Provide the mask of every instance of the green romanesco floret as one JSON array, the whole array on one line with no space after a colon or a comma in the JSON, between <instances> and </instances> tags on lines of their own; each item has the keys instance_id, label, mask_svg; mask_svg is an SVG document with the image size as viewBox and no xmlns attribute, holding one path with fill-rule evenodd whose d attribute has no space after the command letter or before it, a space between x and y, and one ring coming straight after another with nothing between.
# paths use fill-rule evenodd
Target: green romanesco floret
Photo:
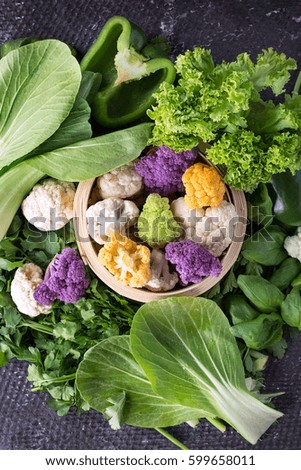
<instances>
[{"instance_id":1,"label":"green romanesco floret","mask_svg":"<svg viewBox=\"0 0 301 470\"><path fill-rule=\"evenodd\" d=\"M149 195L140 214L138 221L138 234L140 238L151 246L161 247L169 242L179 238L181 231L179 224L175 220L171 211L168 198L164 197L159 197L161 196L155 193Z\"/></svg>"}]
</instances>

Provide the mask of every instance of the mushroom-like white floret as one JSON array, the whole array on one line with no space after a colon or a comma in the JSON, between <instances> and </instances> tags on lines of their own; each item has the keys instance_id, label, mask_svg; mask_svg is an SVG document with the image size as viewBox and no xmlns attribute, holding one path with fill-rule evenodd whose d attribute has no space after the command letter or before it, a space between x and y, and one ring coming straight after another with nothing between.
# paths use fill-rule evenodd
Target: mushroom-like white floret
<instances>
[{"instance_id":1,"label":"mushroom-like white floret","mask_svg":"<svg viewBox=\"0 0 301 470\"><path fill-rule=\"evenodd\" d=\"M234 227L238 220L238 216L235 208L233 204L224 200L219 207L210 207L206 209L204 217L193 226L188 227L186 231L186 238L191 239L196 242L200 243L212 254L217 257L221 256L231 243L233 238Z\"/></svg>"},{"instance_id":2,"label":"mushroom-like white floret","mask_svg":"<svg viewBox=\"0 0 301 470\"><path fill-rule=\"evenodd\" d=\"M170 270L169 264L164 255L160 250L153 249L151 253L151 278L145 286L149 290L156 292L163 291L169 291L175 287L179 280L177 273Z\"/></svg>"},{"instance_id":3,"label":"mushroom-like white floret","mask_svg":"<svg viewBox=\"0 0 301 470\"><path fill-rule=\"evenodd\" d=\"M171 210L173 214L175 219L181 224L183 228L188 228L186 227L194 226L198 220L204 216L204 209L200 208L196 209L191 209L187 206L185 202L184 197L180 197L171 202Z\"/></svg>"},{"instance_id":4,"label":"mushroom-like white floret","mask_svg":"<svg viewBox=\"0 0 301 470\"><path fill-rule=\"evenodd\" d=\"M86 214L88 227L88 231L91 237L99 244L103 244L109 241L110 237L114 233L119 233L125 235L125 230L134 224L139 214L139 210L134 202L117 198L109 198L98 202L87 209Z\"/></svg>"},{"instance_id":5,"label":"mushroom-like white floret","mask_svg":"<svg viewBox=\"0 0 301 470\"><path fill-rule=\"evenodd\" d=\"M65 226L73 216L73 205L75 194L75 187L73 183L48 178L34 186L29 194L24 200L22 204L22 210L25 217L30 223L40 230L45 231L51 231L58 230Z\"/></svg>"},{"instance_id":6,"label":"mushroom-like white floret","mask_svg":"<svg viewBox=\"0 0 301 470\"><path fill-rule=\"evenodd\" d=\"M11 284L11 296L19 311L31 317L35 317L41 314L48 314L51 307L39 304L34 298L34 293L36 289L43 281L43 273L40 267L32 263L28 263L17 269Z\"/></svg>"},{"instance_id":7,"label":"mushroom-like white floret","mask_svg":"<svg viewBox=\"0 0 301 470\"><path fill-rule=\"evenodd\" d=\"M142 177L136 172L133 163L129 163L116 169L101 176L97 180L97 185L99 189L100 197L103 199L114 197L125 199L133 196L140 192L141 188L142 190L143 182Z\"/></svg>"},{"instance_id":8,"label":"mushroom-like white floret","mask_svg":"<svg viewBox=\"0 0 301 470\"><path fill-rule=\"evenodd\" d=\"M289 255L290 257L298 259L301 263L301 225L297 230L297 234L293 236L287 237L284 242L284 247Z\"/></svg>"}]
</instances>

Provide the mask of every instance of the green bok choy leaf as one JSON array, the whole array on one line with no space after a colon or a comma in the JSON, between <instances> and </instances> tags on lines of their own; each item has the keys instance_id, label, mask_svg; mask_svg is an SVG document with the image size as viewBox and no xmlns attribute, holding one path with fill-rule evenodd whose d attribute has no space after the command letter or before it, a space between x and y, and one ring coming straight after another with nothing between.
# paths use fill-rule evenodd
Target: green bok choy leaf
<instances>
[{"instance_id":1,"label":"green bok choy leaf","mask_svg":"<svg viewBox=\"0 0 301 470\"><path fill-rule=\"evenodd\" d=\"M147 377L132 355L129 336L116 336L102 341L88 351L79 366L76 380L77 386L84 400L93 408L103 413L109 420L111 426L115 429L120 428L122 424L126 423L130 425L155 428L175 425L190 420L198 420L201 415L200 411L192 408L170 403L154 392Z\"/></svg>"},{"instance_id":2,"label":"green bok choy leaf","mask_svg":"<svg viewBox=\"0 0 301 470\"><path fill-rule=\"evenodd\" d=\"M246 386L243 364L235 338L231 333L228 321L220 308L212 301L202 298L170 298L145 304L136 312L131 331L131 344L133 355L146 374L154 391L169 402L199 410L201 415L209 416L213 419L219 418L229 424L251 443L255 444L262 435L283 414L265 405L249 392Z\"/></svg>"},{"instance_id":3,"label":"green bok choy leaf","mask_svg":"<svg viewBox=\"0 0 301 470\"><path fill-rule=\"evenodd\" d=\"M83 181L106 173L139 157L141 153L146 146L153 127L153 123L143 123L130 128L117 131L70 145L29 159L27 163L33 167L52 177L67 181Z\"/></svg>"},{"instance_id":4,"label":"green bok choy leaf","mask_svg":"<svg viewBox=\"0 0 301 470\"><path fill-rule=\"evenodd\" d=\"M42 40L12 50L0 60L0 169L23 157L50 137L59 127L69 114L76 98L80 86L81 76L80 68L76 59L72 56L69 46L57 40Z\"/></svg>"}]
</instances>

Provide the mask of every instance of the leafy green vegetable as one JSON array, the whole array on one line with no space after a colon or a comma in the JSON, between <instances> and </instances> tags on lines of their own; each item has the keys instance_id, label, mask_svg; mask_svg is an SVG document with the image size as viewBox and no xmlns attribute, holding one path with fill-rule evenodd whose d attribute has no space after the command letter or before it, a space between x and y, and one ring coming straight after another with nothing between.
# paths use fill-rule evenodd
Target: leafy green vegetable
<instances>
[{"instance_id":1,"label":"leafy green vegetable","mask_svg":"<svg viewBox=\"0 0 301 470\"><path fill-rule=\"evenodd\" d=\"M23 261L10 262L10 261L4 258L0 258L0 269L4 270L5 271L10 271L14 270L19 267L22 266L23 262Z\"/></svg>"},{"instance_id":2,"label":"leafy green vegetable","mask_svg":"<svg viewBox=\"0 0 301 470\"><path fill-rule=\"evenodd\" d=\"M287 59L284 53L278 53L271 48L267 50L264 50L263 53L258 55L256 64L254 70L254 74L252 78L255 88L259 91L270 87L275 95L277 96L285 92L284 87L290 78L290 70L296 70L296 60L289 58Z\"/></svg>"},{"instance_id":3,"label":"leafy green vegetable","mask_svg":"<svg viewBox=\"0 0 301 470\"><path fill-rule=\"evenodd\" d=\"M4 271L0 269L0 351L4 354L3 363L13 357L30 362L29 380L33 381L35 390L48 391L52 397L48 404L60 414L66 414L71 406L75 406L79 409L87 409L88 404L84 403L74 385L76 369L86 350L93 346L103 339L120 334L128 333L135 312L137 307L108 289L89 271L91 282L85 298L74 304L55 303L50 314L41 316L33 320L18 313L9 293L14 271ZM16 216L6 238L0 242L0 258L5 258L7 264L30 262L37 263L44 271L55 255L67 246L76 248L75 237L71 222L57 232L41 232L28 224L23 218Z\"/></svg>"},{"instance_id":4,"label":"leafy green vegetable","mask_svg":"<svg viewBox=\"0 0 301 470\"><path fill-rule=\"evenodd\" d=\"M230 326L224 314L214 302L206 299L180 297L182 298L171 298L143 305L135 315L131 331L131 344L134 357L143 369L149 379L154 391L170 402L199 409L204 416L221 419L227 422L249 441L254 444L272 423L282 414L264 405L249 392L246 386L243 365L235 339L230 330Z\"/></svg>"},{"instance_id":5,"label":"leafy green vegetable","mask_svg":"<svg viewBox=\"0 0 301 470\"><path fill-rule=\"evenodd\" d=\"M229 186L251 192L257 187L259 183L268 183L273 175L284 172L288 168L294 173L300 166L301 136L287 132L266 137L259 135L255 135L251 130L242 130L231 134L224 134L207 152L208 159L217 165L224 165L226 169L224 180Z\"/></svg>"},{"instance_id":6,"label":"leafy green vegetable","mask_svg":"<svg viewBox=\"0 0 301 470\"><path fill-rule=\"evenodd\" d=\"M77 372L76 383L82 397L91 407L101 412L106 416L115 419L109 423L116 429L126 423L130 425L144 427L163 427L175 425L190 420L198 420L201 415L200 411L192 408L170 403L153 391L150 383L142 368L138 365L131 352L129 336L108 338L95 346L86 353L83 360L80 364ZM110 406L113 402L115 409Z\"/></svg>"},{"instance_id":7,"label":"leafy green vegetable","mask_svg":"<svg viewBox=\"0 0 301 470\"><path fill-rule=\"evenodd\" d=\"M243 257L249 261L258 263L265 266L275 266L280 264L287 257L287 253L283 246L286 235L280 227L272 225L266 228L264 228L258 231L244 243L242 253Z\"/></svg>"},{"instance_id":8,"label":"leafy green vegetable","mask_svg":"<svg viewBox=\"0 0 301 470\"><path fill-rule=\"evenodd\" d=\"M248 212L250 219L258 225L266 226L270 225L273 221L273 203L270 196L268 191L267 186L261 183L258 187L250 196L248 200Z\"/></svg>"},{"instance_id":9,"label":"leafy green vegetable","mask_svg":"<svg viewBox=\"0 0 301 470\"><path fill-rule=\"evenodd\" d=\"M265 133L270 133L282 131L288 128L291 129L298 129L298 121L294 112L290 111L287 105L287 98L290 95L286 95L284 103L280 103L276 106L272 101L253 103L250 107L250 112L248 118L248 124L253 131L260 134Z\"/></svg>"},{"instance_id":10,"label":"leafy green vegetable","mask_svg":"<svg viewBox=\"0 0 301 470\"><path fill-rule=\"evenodd\" d=\"M98 84L100 80L99 74L91 72L83 72L79 92L70 113L55 133L48 139L26 156L28 158L35 156L61 148L79 141L88 139L92 137L92 130L90 122L91 109L88 103L90 102L96 92L95 88Z\"/></svg>"},{"instance_id":11,"label":"leafy green vegetable","mask_svg":"<svg viewBox=\"0 0 301 470\"><path fill-rule=\"evenodd\" d=\"M267 348L266 348L268 353L272 354L275 357L279 359L282 359L284 356L288 345L285 339L284 338L280 338L282 339L275 344Z\"/></svg>"},{"instance_id":12,"label":"leafy green vegetable","mask_svg":"<svg viewBox=\"0 0 301 470\"><path fill-rule=\"evenodd\" d=\"M237 337L242 338L248 347L257 350L265 349L277 343L281 340L283 332L282 327L283 322L279 314L273 313L268 314L260 314L257 318L237 324L231 328L232 333Z\"/></svg>"},{"instance_id":13,"label":"leafy green vegetable","mask_svg":"<svg viewBox=\"0 0 301 470\"><path fill-rule=\"evenodd\" d=\"M48 139L26 156L28 158L52 151L79 141L91 138L92 134L91 126L89 122L91 111L89 106L86 100L78 96L70 113L55 133Z\"/></svg>"},{"instance_id":14,"label":"leafy green vegetable","mask_svg":"<svg viewBox=\"0 0 301 470\"><path fill-rule=\"evenodd\" d=\"M300 291L298 287L294 287L284 300L281 306L281 315L284 321L290 326L295 327L301 330L301 296Z\"/></svg>"},{"instance_id":15,"label":"leafy green vegetable","mask_svg":"<svg viewBox=\"0 0 301 470\"><path fill-rule=\"evenodd\" d=\"M153 139L154 144L164 144L178 151L187 149L197 145L199 140L208 141L215 140L219 131L234 132L239 129L247 127L247 118L251 103L262 103L259 92L266 88L270 87L276 95L282 93L284 85L288 82L290 75L289 71L296 69L296 62L292 59L287 59L284 54L278 54L270 48L257 56L257 63L254 64L247 53L239 54L235 62L214 65L210 51L197 47L192 51L188 51L183 55L179 55L176 60L176 70L180 77L178 86L162 84L159 91L155 96L157 104L148 115L155 120Z\"/></svg>"},{"instance_id":16,"label":"leafy green vegetable","mask_svg":"<svg viewBox=\"0 0 301 470\"><path fill-rule=\"evenodd\" d=\"M258 263L254 262L246 262L246 264L244 264L245 268L245 274L252 275L262 275L264 272L264 267ZM245 260L243 257L244 261L246 261L248 260Z\"/></svg>"},{"instance_id":17,"label":"leafy green vegetable","mask_svg":"<svg viewBox=\"0 0 301 470\"><path fill-rule=\"evenodd\" d=\"M4 351L3 353L0 349L0 367L1 367L5 366L8 362L8 361L4 353Z\"/></svg>"},{"instance_id":18,"label":"leafy green vegetable","mask_svg":"<svg viewBox=\"0 0 301 470\"><path fill-rule=\"evenodd\" d=\"M0 169L25 155L43 142L53 134L68 115L72 107L80 85L81 75L79 64L72 55L67 45L57 40L44 40L32 43L11 51L0 60L0 105L1 109L0 122L0 139L1 143L0 162Z\"/></svg>"},{"instance_id":19,"label":"leafy green vegetable","mask_svg":"<svg viewBox=\"0 0 301 470\"><path fill-rule=\"evenodd\" d=\"M274 310L279 310L284 299L283 293L274 285L265 279L260 276L248 275L238 275L238 285L245 295L256 308L261 312L268 313L276 311Z\"/></svg>"},{"instance_id":20,"label":"leafy green vegetable","mask_svg":"<svg viewBox=\"0 0 301 470\"><path fill-rule=\"evenodd\" d=\"M0 240L3 238L15 214L24 198L30 190L40 179L44 177L43 173L31 167L25 162L14 162L10 167L4 168L0 174L0 191L1 203L0 214L2 222L0 229ZM79 94L69 114L56 131L44 142L28 154L23 156L22 160L43 152L54 150L59 147L69 145L81 139L87 139L91 137L92 133L91 126L89 122L90 114L90 109L85 99L85 90L80 90ZM50 44L50 48L46 55L47 61L51 59L47 56L52 52L57 51L56 41L54 41L55 48ZM86 80L86 89L93 82L95 73ZM54 79L58 82L61 73L59 69L54 73L59 74ZM68 75L63 79L61 86L65 87L65 80ZM54 66L59 64L58 59L52 63ZM70 51L67 56L69 62ZM62 106L60 103L58 112ZM69 87L64 91L67 93ZM44 131L41 128L42 136ZM15 47L19 44L17 41ZM70 111L70 106L67 110Z\"/></svg>"},{"instance_id":21,"label":"leafy green vegetable","mask_svg":"<svg viewBox=\"0 0 301 470\"><path fill-rule=\"evenodd\" d=\"M246 53L238 56L237 61L231 64L220 64L215 67L209 50L196 48L192 51L188 51L183 55L178 56L176 62L176 70L180 77L178 85L174 85L163 83L160 87L159 92L154 94L158 104L147 113L155 122L155 126L152 141L155 145L166 145L177 151L189 149L197 145L200 140L207 142L215 139L218 131L222 129L226 130L247 125L243 114L248 108L248 102L251 97L253 90L248 71L244 70L246 61L250 61Z\"/></svg>"},{"instance_id":22,"label":"leafy green vegetable","mask_svg":"<svg viewBox=\"0 0 301 470\"><path fill-rule=\"evenodd\" d=\"M17 49L22 46L35 42L40 40L37 38L31 37L27 37L25 38L16 39L8 41L7 41L0 45L0 59L4 57L6 55L13 50Z\"/></svg>"},{"instance_id":23,"label":"leafy green vegetable","mask_svg":"<svg viewBox=\"0 0 301 470\"><path fill-rule=\"evenodd\" d=\"M224 305L227 313L229 313L231 317L233 325L255 319L257 317L261 314L253 308L242 295L233 294L228 296L224 302Z\"/></svg>"},{"instance_id":24,"label":"leafy green vegetable","mask_svg":"<svg viewBox=\"0 0 301 470\"><path fill-rule=\"evenodd\" d=\"M67 181L83 181L100 175L108 172L137 158L146 146L148 140L150 136L153 125L150 123L143 123L136 126L76 143L38 156L26 161L28 164L49 176Z\"/></svg>"},{"instance_id":25,"label":"leafy green vegetable","mask_svg":"<svg viewBox=\"0 0 301 470\"><path fill-rule=\"evenodd\" d=\"M24 198L30 190L44 175L43 173L29 166L26 162L23 162L9 170L0 177L0 198L1 202L0 213L1 222L0 229L0 241L4 237L11 223L14 216L18 210Z\"/></svg>"},{"instance_id":26,"label":"leafy green vegetable","mask_svg":"<svg viewBox=\"0 0 301 470\"><path fill-rule=\"evenodd\" d=\"M293 287L297 287L301 286L301 274L299 275L293 280L292 285Z\"/></svg>"},{"instance_id":27,"label":"leafy green vegetable","mask_svg":"<svg viewBox=\"0 0 301 470\"><path fill-rule=\"evenodd\" d=\"M269 279L269 281L283 291L289 287L295 278L301 271L301 264L297 259L293 258L286 258L280 265L273 273Z\"/></svg>"}]
</instances>

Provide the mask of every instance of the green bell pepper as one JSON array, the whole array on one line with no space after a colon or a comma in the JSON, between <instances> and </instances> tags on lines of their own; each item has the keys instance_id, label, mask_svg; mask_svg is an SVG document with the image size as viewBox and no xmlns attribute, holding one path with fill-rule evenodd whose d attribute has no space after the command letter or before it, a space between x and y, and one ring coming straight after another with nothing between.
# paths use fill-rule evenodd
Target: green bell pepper
<instances>
[{"instance_id":1,"label":"green bell pepper","mask_svg":"<svg viewBox=\"0 0 301 470\"><path fill-rule=\"evenodd\" d=\"M294 176L290 171L272 176L271 186L275 194L271 196L274 200L274 204L273 211L277 220L289 226L297 227L301 225L301 170L298 170Z\"/></svg>"},{"instance_id":2,"label":"green bell pepper","mask_svg":"<svg viewBox=\"0 0 301 470\"><path fill-rule=\"evenodd\" d=\"M147 39L145 35L140 29L125 18L120 16L115 16L108 20L97 39L80 62L82 71L100 72L102 76L101 85L92 105L92 113L96 121L103 126L112 128L122 126L132 122L144 116L146 111L153 103L153 94L164 80L172 84L176 74L173 63L168 59L162 48L157 44L147 44Z\"/></svg>"}]
</instances>

